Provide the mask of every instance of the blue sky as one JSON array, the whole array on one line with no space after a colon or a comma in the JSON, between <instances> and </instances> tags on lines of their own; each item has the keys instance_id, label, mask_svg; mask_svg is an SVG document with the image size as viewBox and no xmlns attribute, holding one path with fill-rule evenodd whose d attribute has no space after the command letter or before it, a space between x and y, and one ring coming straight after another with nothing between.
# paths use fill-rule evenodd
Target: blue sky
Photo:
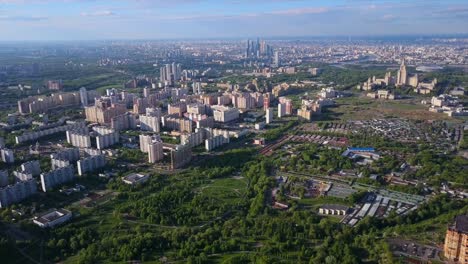
<instances>
[{"instance_id":1,"label":"blue sky","mask_svg":"<svg viewBox=\"0 0 468 264\"><path fill-rule=\"evenodd\" d=\"M401 1L342 0L330 1L318 0L0 0L0 40L76 40L115 39L154 39L177 38L211 38L297 36L342 36L364 35L451 34L468 33L468 0L425 0Z\"/></svg>"}]
</instances>

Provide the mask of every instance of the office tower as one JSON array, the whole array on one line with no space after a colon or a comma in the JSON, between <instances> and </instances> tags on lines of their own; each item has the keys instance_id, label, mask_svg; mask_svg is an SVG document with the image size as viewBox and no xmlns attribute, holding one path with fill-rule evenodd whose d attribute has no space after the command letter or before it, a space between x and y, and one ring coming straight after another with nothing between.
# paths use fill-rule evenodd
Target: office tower
<instances>
[{"instance_id":1,"label":"office tower","mask_svg":"<svg viewBox=\"0 0 468 264\"><path fill-rule=\"evenodd\" d=\"M266 113L266 123L269 124L273 122L273 109L271 108L267 108Z\"/></svg>"},{"instance_id":2,"label":"office tower","mask_svg":"<svg viewBox=\"0 0 468 264\"><path fill-rule=\"evenodd\" d=\"M81 87L79 91L80 95L80 100L81 104L83 107L87 107L88 105L88 95L87 91L85 87Z\"/></svg>"},{"instance_id":3,"label":"office tower","mask_svg":"<svg viewBox=\"0 0 468 264\"><path fill-rule=\"evenodd\" d=\"M468 263L468 215L460 215L455 218L454 223L448 227L446 234L444 246L444 254L447 259L452 262L459 263Z\"/></svg>"}]
</instances>

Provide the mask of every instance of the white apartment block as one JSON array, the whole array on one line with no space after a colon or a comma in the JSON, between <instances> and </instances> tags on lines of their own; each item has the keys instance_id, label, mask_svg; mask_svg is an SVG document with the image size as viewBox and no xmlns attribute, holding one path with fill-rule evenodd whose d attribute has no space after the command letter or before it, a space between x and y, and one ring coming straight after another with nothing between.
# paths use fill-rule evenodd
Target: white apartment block
<instances>
[{"instance_id":1,"label":"white apartment block","mask_svg":"<svg viewBox=\"0 0 468 264\"><path fill-rule=\"evenodd\" d=\"M74 168L71 164L70 166L59 168L51 171L47 173L42 173L40 176L41 182L41 186L43 191L46 192L56 186L66 182L72 181L74 177Z\"/></svg>"},{"instance_id":2,"label":"white apartment block","mask_svg":"<svg viewBox=\"0 0 468 264\"><path fill-rule=\"evenodd\" d=\"M286 104L280 104L282 103L278 104L278 118L281 118L285 116L286 114Z\"/></svg>"},{"instance_id":3,"label":"white apartment block","mask_svg":"<svg viewBox=\"0 0 468 264\"><path fill-rule=\"evenodd\" d=\"M160 141L152 141L148 146L148 162L151 163L155 163L163 159L164 158L163 153L163 145L162 141L158 140Z\"/></svg>"},{"instance_id":4,"label":"white apartment block","mask_svg":"<svg viewBox=\"0 0 468 264\"><path fill-rule=\"evenodd\" d=\"M38 160L34 160L22 164L21 167L21 171L27 173L32 174L32 176L39 176L41 172L40 162Z\"/></svg>"},{"instance_id":5,"label":"white apartment block","mask_svg":"<svg viewBox=\"0 0 468 264\"><path fill-rule=\"evenodd\" d=\"M3 188L0 188L0 208L4 208L10 205L18 202L29 197L37 192L37 185L35 179L30 179L32 180L18 182L12 185L9 185Z\"/></svg>"},{"instance_id":6,"label":"white apartment block","mask_svg":"<svg viewBox=\"0 0 468 264\"><path fill-rule=\"evenodd\" d=\"M140 129L144 131L150 131L159 133L160 131L160 117L157 115L140 115L139 119L140 121Z\"/></svg>"},{"instance_id":7,"label":"white apartment block","mask_svg":"<svg viewBox=\"0 0 468 264\"><path fill-rule=\"evenodd\" d=\"M229 138L225 138L224 136L220 135L210 138L205 140L205 149L208 151L210 151L218 147L229 143Z\"/></svg>"},{"instance_id":8,"label":"white apartment block","mask_svg":"<svg viewBox=\"0 0 468 264\"><path fill-rule=\"evenodd\" d=\"M34 141L42 137L51 135L56 133L63 132L71 130L79 129L83 129L86 128L86 124L83 122L76 122L78 123L73 123L62 126L52 128L35 132L25 133L24 134L20 136L16 136L16 143L18 144L29 141Z\"/></svg>"},{"instance_id":9,"label":"white apartment block","mask_svg":"<svg viewBox=\"0 0 468 264\"><path fill-rule=\"evenodd\" d=\"M202 144L204 139L204 130L197 128L195 133L189 133L181 134L181 144L190 146L192 148L194 147Z\"/></svg>"},{"instance_id":10,"label":"white apartment block","mask_svg":"<svg viewBox=\"0 0 468 264\"><path fill-rule=\"evenodd\" d=\"M213 107L213 113L214 119L216 122L220 122L225 123L233 121L239 118L239 110L235 108L224 107L220 106L215 106L217 107Z\"/></svg>"},{"instance_id":11,"label":"white apartment block","mask_svg":"<svg viewBox=\"0 0 468 264\"><path fill-rule=\"evenodd\" d=\"M4 148L0 150L1 160L6 163L14 163L15 161L14 153L13 150Z\"/></svg>"},{"instance_id":12,"label":"white apartment block","mask_svg":"<svg viewBox=\"0 0 468 264\"><path fill-rule=\"evenodd\" d=\"M87 172L92 172L96 170L105 166L106 164L105 156L101 154L102 155L96 155L85 158L78 161L77 162L78 175L82 176L83 175Z\"/></svg>"},{"instance_id":13,"label":"white apartment block","mask_svg":"<svg viewBox=\"0 0 468 264\"><path fill-rule=\"evenodd\" d=\"M273 109L271 108L267 108L266 113L266 124L269 124L273 122Z\"/></svg>"},{"instance_id":14,"label":"white apartment block","mask_svg":"<svg viewBox=\"0 0 468 264\"><path fill-rule=\"evenodd\" d=\"M50 155L51 159L65 160L73 162L79 160L80 156L79 149L77 148L68 148L55 153L54 153Z\"/></svg>"},{"instance_id":15,"label":"white apartment block","mask_svg":"<svg viewBox=\"0 0 468 264\"><path fill-rule=\"evenodd\" d=\"M33 179L33 175L31 173L20 171L14 171L13 174L18 181L25 181Z\"/></svg>"},{"instance_id":16,"label":"white apartment block","mask_svg":"<svg viewBox=\"0 0 468 264\"><path fill-rule=\"evenodd\" d=\"M88 131L87 132L87 128L84 128L86 129L66 131L67 141L68 143L75 147L82 148L87 148L91 147L91 138Z\"/></svg>"}]
</instances>

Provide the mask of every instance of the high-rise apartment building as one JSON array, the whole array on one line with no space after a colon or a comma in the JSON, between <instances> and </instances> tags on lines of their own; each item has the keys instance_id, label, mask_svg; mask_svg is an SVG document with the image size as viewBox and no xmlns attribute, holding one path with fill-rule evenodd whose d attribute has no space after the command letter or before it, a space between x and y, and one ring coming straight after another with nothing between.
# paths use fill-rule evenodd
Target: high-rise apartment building
<instances>
[{"instance_id":1,"label":"high-rise apartment building","mask_svg":"<svg viewBox=\"0 0 468 264\"><path fill-rule=\"evenodd\" d=\"M148 131L160 133L160 117L157 115L150 115L146 114L148 115L140 115L139 117L140 125L140 129L144 131Z\"/></svg>"},{"instance_id":2,"label":"high-rise apartment building","mask_svg":"<svg viewBox=\"0 0 468 264\"><path fill-rule=\"evenodd\" d=\"M15 161L14 153L13 150L4 148L2 149L0 149L0 152L1 160L6 163L14 163Z\"/></svg>"},{"instance_id":3,"label":"high-rise apartment building","mask_svg":"<svg viewBox=\"0 0 468 264\"><path fill-rule=\"evenodd\" d=\"M37 192L37 185L35 179L31 179L26 181L20 181L12 185L9 185L3 188L0 188L0 208L4 208L10 205L21 201L29 197Z\"/></svg>"},{"instance_id":4,"label":"high-rise apartment building","mask_svg":"<svg viewBox=\"0 0 468 264\"><path fill-rule=\"evenodd\" d=\"M30 97L18 101L18 110L21 114L38 113L44 113L56 108L71 107L80 105L80 94L75 92L71 93L61 93L53 94L49 96L40 96Z\"/></svg>"},{"instance_id":5,"label":"high-rise apartment building","mask_svg":"<svg viewBox=\"0 0 468 264\"><path fill-rule=\"evenodd\" d=\"M448 227L446 234L444 246L444 254L447 259L452 262L466 264L464 263L468 263L468 215L460 215L455 218L454 223Z\"/></svg>"},{"instance_id":6,"label":"high-rise apartment building","mask_svg":"<svg viewBox=\"0 0 468 264\"><path fill-rule=\"evenodd\" d=\"M215 106L217 107L213 107L213 113L214 119L216 122L220 122L225 123L233 121L239 118L239 110L235 108L231 108L223 106Z\"/></svg>"},{"instance_id":7,"label":"high-rise apartment building","mask_svg":"<svg viewBox=\"0 0 468 264\"><path fill-rule=\"evenodd\" d=\"M113 117L111 120L111 128L116 129L114 130L119 131L131 129L135 129L137 124L136 118L135 114L128 112L121 115Z\"/></svg>"},{"instance_id":8,"label":"high-rise apartment building","mask_svg":"<svg viewBox=\"0 0 468 264\"><path fill-rule=\"evenodd\" d=\"M106 160L104 155L100 154L101 155L93 155L83 159L77 161L78 176L79 175L81 176L88 172L92 172L96 170L105 166L106 164Z\"/></svg>"},{"instance_id":9,"label":"high-rise apartment building","mask_svg":"<svg viewBox=\"0 0 468 264\"><path fill-rule=\"evenodd\" d=\"M111 124L113 118L120 115L124 114L127 110L125 105L121 104L112 104L110 100L101 98L95 102L95 106L85 107L86 120L90 122L102 124Z\"/></svg>"},{"instance_id":10,"label":"high-rise apartment building","mask_svg":"<svg viewBox=\"0 0 468 264\"><path fill-rule=\"evenodd\" d=\"M63 183L73 180L74 176L74 168L71 164L69 166L56 169L46 173L42 173L40 176L41 182L41 186L43 191L46 192L53 188L54 187Z\"/></svg>"},{"instance_id":11,"label":"high-rise apartment building","mask_svg":"<svg viewBox=\"0 0 468 264\"><path fill-rule=\"evenodd\" d=\"M271 108L267 108L266 111L266 124L269 124L273 122L273 109Z\"/></svg>"},{"instance_id":12,"label":"high-rise apartment building","mask_svg":"<svg viewBox=\"0 0 468 264\"><path fill-rule=\"evenodd\" d=\"M163 144L161 140L153 140L149 143L148 148L148 162L151 163L155 163L163 159L164 158L163 153Z\"/></svg>"}]
</instances>

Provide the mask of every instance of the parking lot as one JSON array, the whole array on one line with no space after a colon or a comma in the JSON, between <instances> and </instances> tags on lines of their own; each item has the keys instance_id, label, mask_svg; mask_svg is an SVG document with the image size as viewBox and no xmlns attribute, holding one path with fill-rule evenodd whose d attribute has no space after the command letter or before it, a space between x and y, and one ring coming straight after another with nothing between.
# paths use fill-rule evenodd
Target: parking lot
<instances>
[{"instance_id":1,"label":"parking lot","mask_svg":"<svg viewBox=\"0 0 468 264\"><path fill-rule=\"evenodd\" d=\"M391 251L393 252L395 256L401 257L409 257L414 258L425 261L432 261L430 260L440 261L439 253L441 253L441 249L437 247L419 244L412 241L403 240L399 239L390 239L389 242Z\"/></svg>"}]
</instances>

